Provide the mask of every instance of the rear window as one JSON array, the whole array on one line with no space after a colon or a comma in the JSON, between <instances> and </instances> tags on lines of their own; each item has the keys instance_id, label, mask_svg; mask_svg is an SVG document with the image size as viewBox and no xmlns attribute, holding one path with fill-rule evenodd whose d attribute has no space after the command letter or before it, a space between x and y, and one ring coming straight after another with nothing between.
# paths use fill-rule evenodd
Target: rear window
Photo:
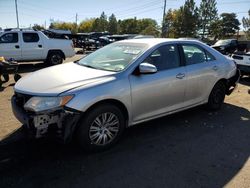
<instances>
[{"instance_id":1,"label":"rear window","mask_svg":"<svg viewBox=\"0 0 250 188\"><path fill-rule=\"evenodd\" d=\"M23 41L28 43L31 42L38 42L39 41L39 37L37 33L23 33Z\"/></svg>"}]
</instances>

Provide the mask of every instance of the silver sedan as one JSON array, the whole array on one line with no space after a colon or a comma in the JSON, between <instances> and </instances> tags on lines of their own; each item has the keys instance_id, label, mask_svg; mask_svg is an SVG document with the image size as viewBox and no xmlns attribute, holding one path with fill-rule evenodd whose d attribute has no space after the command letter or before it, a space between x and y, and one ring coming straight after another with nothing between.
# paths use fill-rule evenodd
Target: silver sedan
<instances>
[{"instance_id":1,"label":"silver sedan","mask_svg":"<svg viewBox=\"0 0 250 188\"><path fill-rule=\"evenodd\" d=\"M168 39L134 39L117 42L104 47L76 62L68 63L40 70L22 78L14 87L15 93L12 99L13 112L19 121L23 123L24 127L29 130L34 137L38 138L53 134L57 138L67 142L76 137L84 149L95 150L107 149L118 141L126 127L204 104L211 110L218 110L223 103L226 94L230 94L236 85L239 76L234 62L208 46L200 42L192 40Z\"/></svg>"}]
</instances>

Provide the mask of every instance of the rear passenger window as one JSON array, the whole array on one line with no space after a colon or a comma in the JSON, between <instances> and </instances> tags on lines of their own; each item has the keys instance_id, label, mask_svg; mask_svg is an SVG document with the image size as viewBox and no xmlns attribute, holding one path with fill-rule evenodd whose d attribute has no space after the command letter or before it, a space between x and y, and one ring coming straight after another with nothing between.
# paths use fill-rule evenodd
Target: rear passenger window
<instances>
[{"instance_id":1,"label":"rear passenger window","mask_svg":"<svg viewBox=\"0 0 250 188\"><path fill-rule=\"evenodd\" d=\"M148 56L144 61L145 62L155 65L158 71L170 69L179 67L180 66L180 62L179 58L178 49L176 45L166 45L160 47Z\"/></svg>"},{"instance_id":2,"label":"rear passenger window","mask_svg":"<svg viewBox=\"0 0 250 188\"><path fill-rule=\"evenodd\" d=\"M206 53L207 61L214 61L215 59L215 57L207 51L205 51Z\"/></svg>"},{"instance_id":3,"label":"rear passenger window","mask_svg":"<svg viewBox=\"0 0 250 188\"><path fill-rule=\"evenodd\" d=\"M196 45L192 45L186 44L188 45L182 45L183 50L184 52L186 63L186 65L189 65L203 63L209 61L214 61L215 59L215 57L210 53L204 49Z\"/></svg>"},{"instance_id":4,"label":"rear passenger window","mask_svg":"<svg viewBox=\"0 0 250 188\"><path fill-rule=\"evenodd\" d=\"M205 52L201 49L194 45L182 45L185 57L186 63L186 65L196 64L206 62L206 56Z\"/></svg>"},{"instance_id":5,"label":"rear passenger window","mask_svg":"<svg viewBox=\"0 0 250 188\"><path fill-rule=\"evenodd\" d=\"M17 43L18 41L18 33L7 33L3 35L0 37L0 42L3 43Z\"/></svg>"},{"instance_id":6,"label":"rear passenger window","mask_svg":"<svg viewBox=\"0 0 250 188\"><path fill-rule=\"evenodd\" d=\"M38 42L39 41L39 37L37 33L23 33L23 41L29 43L30 41L30 43L34 42Z\"/></svg>"}]
</instances>

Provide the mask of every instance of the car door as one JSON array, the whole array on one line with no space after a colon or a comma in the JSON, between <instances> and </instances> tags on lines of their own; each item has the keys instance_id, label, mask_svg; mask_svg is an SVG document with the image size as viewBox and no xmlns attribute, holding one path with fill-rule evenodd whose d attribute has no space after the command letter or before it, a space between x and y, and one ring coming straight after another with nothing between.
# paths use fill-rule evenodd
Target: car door
<instances>
[{"instance_id":1,"label":"car door","mask_svg":"<svg viewBox=\"0 0 250 188\"><path fill-rule=\"evenodd\" d=\"M194 105L205 101L210 92L209 89L213 87L212 85L216 82L218 71L219 66L217 66L215 57L210 54L210 53L200 46L196 44L181 44L182 47L184 55L186 70L187 87L185 97L185 102L187 106L192 105Z\"/></svg>"},{"instance_id":2,"label":"car door","mask_svg":"<svg viewBox=\"0 0 250 188\"><path fill-rule=\"evenodd\" d=\"M4 56L6 59L13 58L17 60L19 60L21 59L21 55L20 40L19 41L20 37L18 36L18 32L7 32L9 33L4 33L0 38L0 56Z\"/></svg>"},{"instance_id":3,"label":"car door","mask_svg":"<svg viewBox=\"0 0 250 188\"><path fill-rule=\"evenodd\" d=\"M38 33L34 32L23 32L22 35L22 59L25 60L42 60L43 57L43 53L44 49L42 40L39 36Z\"/></svg>"},{"instance_id":4,"label":"car door","mask_svg":"<svg viewBox=\"0 0 250 188\"><path fill-rule=\"evenodd\" d=\"M185 67L181 65L177 44L176 46L171 44L162 46L157 49L146 58L143 62L146 62L155 65L157 69L157 72L153 74L131 74L129 78L131 86L132 106L133 121L136 122L146 119L155 117L163 114L183 107L182 103L183 103L186 86Z\"/></svg>"}]
</instances>

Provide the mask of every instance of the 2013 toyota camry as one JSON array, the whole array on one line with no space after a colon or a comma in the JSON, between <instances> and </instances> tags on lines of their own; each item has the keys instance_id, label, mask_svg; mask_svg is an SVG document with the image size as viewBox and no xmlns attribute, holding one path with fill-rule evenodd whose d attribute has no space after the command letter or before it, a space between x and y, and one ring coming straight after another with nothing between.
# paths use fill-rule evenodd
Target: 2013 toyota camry
<instances>
[{"instance_id":1,"label":"2013 toyota camry","mask_svg":"<svg viewBox=\"0 0 250 188\"><path fill-rule=\"evenodd\" d=\"M239 76L234 62L208 46L198 41L174 39L134 39L117 42L102 48L80 60L73 63L68 63L43 69L27 75L17 82L14 88L15 93L12 99L12 106L14 115L34 137L39 138L52 134L66 142L76 137L84 149L99 150L106 149L118 141L125 128L139 123L194 107L205 103L209 109L216 110L220 108L224 100L226 94L230 94L236 85Z\"/></svg>"}]
</instances>

